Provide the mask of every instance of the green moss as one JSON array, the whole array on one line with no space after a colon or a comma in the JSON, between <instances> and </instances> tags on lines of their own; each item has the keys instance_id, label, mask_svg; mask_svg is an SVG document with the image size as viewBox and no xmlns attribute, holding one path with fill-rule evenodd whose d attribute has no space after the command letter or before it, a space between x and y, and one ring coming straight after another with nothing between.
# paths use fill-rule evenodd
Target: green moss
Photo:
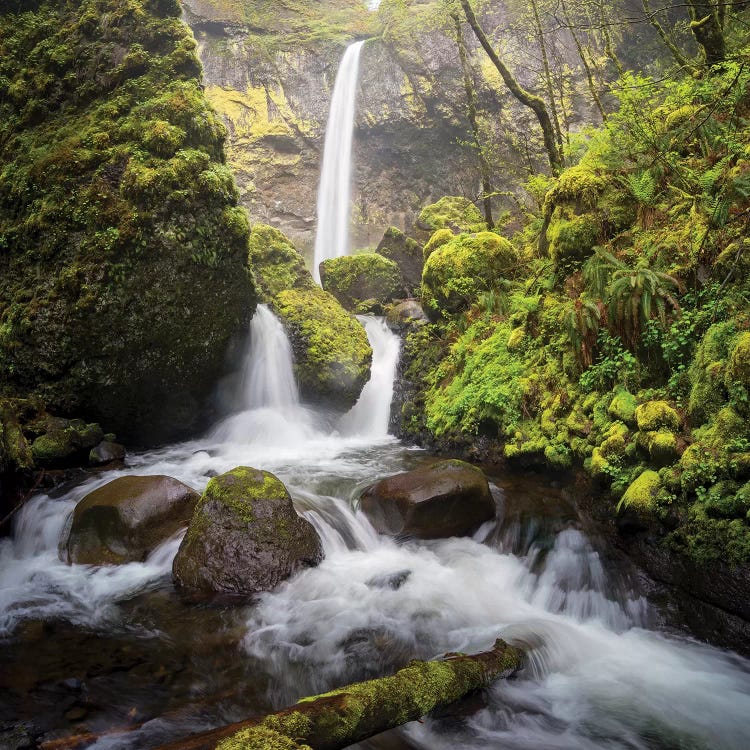
<instances>
[{"instance_id":1,"label":"green moss","mask_svg":"<svg viewBox=\"0 0 750 750\"><path fill-rule=\"evenodd\" d=\"M333 296L317 287L307 289L291 289L280 292L272 301L272 306L284 325L291 340L295 363L295 373L303 397L312 401L323 401L339 409L348 409L355 403L369 376L372 353L364 329L359 322L344 310Z\"/></svg>"},{"instance_id":2,"label":"green moss","mask_svg":"<svg viewBox=\"0 0 750 750\"><path fill-rule=\"evenodd\" d=\"M582 208L591 208L595 207L599 199L608 186L607 178L593 171L585 165L578 165L567 169L562 173L548 195L548 199L556 205L567 204Z\"/></svg>"},{"instance_id":3,"label":"green moss","mask_svg":"<svg viewBox=\"0 0 750 750\"><path fill-rule=\"evenodd\" d=\"M659 467L669 465L675 462L679 457L678 443L676 435L669 430L661 429L662 430L653 431L646 433L647 437L647 446L649 454L654 464Z\"/></svg>"},{"instance_id":4,"label":"green moss","mask_svg":"<svg viewBox=\"0 0 750 750\"><path fill-rule=\"evenodd\" d=\"M387 303L404 295L404 285L399 267L395 261L389 259L378 253L362 253L355 255L324 260L320 268L322 287L333 295L346 309L353 310L365 300L374 300L381 303Z\"/></svg>"},{"instance_id":5,"label":"green moss","mask_svg":"<svg viewBox=\"0 0 750 750\"><path fill-rule=\"evenodd\" d=\"M594 246L599 242L600 228L598 221L589 214L585 214L567 219L559 218L552 223L548 234L550 242L550 255L557 266L566 266L573 262L580 262L592 255Z\"/></svg>"},{"instance_id":6,"label":"green moss","mask_svg":"<svg viewBox=\"0 0 750 750\"><path fill-rule=\"evenodd\" d=\"M729 358L726 368L724 381L732 403L735 409L746 416L750 416L750 332L743 332L732 341L729 353Z\"/></svg>"},{"instance_id":7,"label":"green moss","mask_svg":"<svg viewBox=\"0 0 750 750\"><path fill-rule=\"evenodd\" d=\"M300 743L287 734L262 726L241 730L230 737L222 740L217 746L217 750L313 750L308 745Z\"/></svg>"},{"instance_id":8,"label":"green moss","mask_svg":"<svg viewBox=\"0 0 750 750\"><path fill-rule=\"evenodd\" d=\"M253 271L261 293L263 301L267 303L282 290L296 288L311 288L314 283L310 274L307 270L302 257L294 246L281 231L267 225L255 224L250 234L248 255L250 267Z\"/></svg>"},{"instance_id":9,"label":"green moss","mask_svg":"<svg viewBox=\"0 0 750 750\"><path fill-rule=\"evenodd\" d=\"M618 389L615 393L607 408L607 412L610 416L631 426L635 426L636 422L635 415L638 404L636 397L624 389Z\"/></svg>"},{"instance_id":10,"label":"green moss","mask_svg":"<svg viewBox=\"0 0 750 750\"><path fill-rule=\"evenodd\" d=\"M459 235L433 252L425 264L422 279L422 303L427 314L436 317L465 310L478 299L480 293L496 289L501 280L511 278L516 271L518 256L510 242L493 233L481 232L475 235Z\"/></svg>"},{"instance_id":11,"label":"green moss","mask_svg":"<svg viewBox=\"0 0 750 750\"><path fill-rule=\"evenodd\" d=\"M0 13L0 143L0 390L10 394L34 394L60 414L80 414L110 426L126 437L150 444L196 430L205 411L203 402L222 373L227 344L248 322L256 296L246 269L248 231L231 174L223 164L225 129L204 98L194 40L180 20L178 4L123 0L84 0L74 3L40 2L29 13Z\"/></svg>"},{"instance_id":12,"label":"green moss","mask_svg":"<svg viewBox=\"0 0 750 750\"><path fill-rule=\"evenodd\" d=\"M750 558L750 526L740 518L731 520L710 517L702 503L696 502L690 507L685 521L682 526L668 536L667 542L675 551L687 555L701 564L713 562L717 560L739 565L746 564Z\"/></svg>"},{"instance_id":13,"label":"green moss","mask_svg":"<svg viewBox=\"0 0 750 750\"><path fill-rule=\"evenodd\" d=\"M451 241L454 236L454 232L447 228L439 229L433 233L423 248L423 257L425 262L435 250Z\"/></svg>"},{"instance_id":14,"label":"green moss","mask_svg":"<svg viewBox=\"0 0 750 750\"><path fill-rule=\"evenodd\" d=\"M665 401L656 400L647 402L637 407L635 413L638 429L642 431L653 431L662 428L666 428L672 430L678 430L682 421L678 413Z\"/></svg>"},{"instance_id":15,"label":"green moss","mask_svg":"<svg viewBox=\"0 0 750 750\"><path fill-rule=\"evenodd\" d=\"M468 199L461 197L446 196L422 210L417 221L417 225L420 229L434 232L440 229L448 229L454 232L480 232L485 231L487 227L478 208Z\"/></svg>"},{"instance_id":16,"label":"green moss","mask_svg":"<svg viewBox=\"0 0 750 750\"><path fill-rule=\"evenodd\" d=\"M724 383L725 361L728 355L728 345L737 328L733 321L727 321L712 325L706 332L697 347L688 372L690 387L688 410L691 417L696 424L700 424L707 420L710 414L717 412L728 396Z\"/></svg>"},{"instance_id":17,"label":"green moss","mask_svg":"<svg viewBox=\"0 0 750 750\"><path fill-rule=\"evenodd\" d=\"M651 470L644 470L630 485L625 492L618 507L632 509L642 513L652 513L656 508L656 499L662 487L662 483L658 472Z\"/></svg>"}]
</instances>

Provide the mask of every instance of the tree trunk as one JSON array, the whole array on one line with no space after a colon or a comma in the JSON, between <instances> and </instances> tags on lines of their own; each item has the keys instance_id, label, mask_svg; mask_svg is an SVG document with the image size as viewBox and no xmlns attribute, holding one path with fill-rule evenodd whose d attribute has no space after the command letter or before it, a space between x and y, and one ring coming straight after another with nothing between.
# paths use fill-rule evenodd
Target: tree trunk
<instances>
[{"instance_id":1,"label":"tree trunk","mask_svg":"<svg viewBox=\"0 0 750 750\"><path fill-rule=\"evenodd\" d=\"M557 145L554 128L545 103L541 98L525 90L518 82L496 53L480 25L468 0L459 1L469 24L478 40L502 77L505 84L513 96L520 102L531 109L536 116L542 131L545 149L552 173L558 175L563 166L562 155Z\"/></svg>"},{"instance_id":2,"label":"tree trunk","mask_svg":"<svg viewBox=\"0 0 750 750\"><path fill-rule=\"evenodd\" d=\"M689 70L693 70L694 66L685 56L672 40L656 17L656 13L651 9L649 0L641 0L644 11L648 21L655 30L676 61L680 66Z\"/></svg>"},{"instance_id":3,"label":"tree trunk","mask_svg":"<svg viewBox=\"0 0 750 750\"><path fill-rule=\"evenodd\" d=\"M725 41L715 3L710 0L687 0L690 9L691 21L690 27L697 41L704 50L706 63L709 67L721 62L725 59Z\"/></svg>"},{"instance_id":4,"label":"tree trunk","mask_svg":"<svg viewBox=\"0 0 750 750\"><path fill-rule=\"evenodd\" d=\"M426 662L414 661L392 676L349 685L322 695L303 699L293 706L260 719L241 722L167 744L156 750L263 750L270 747L279 750L339 750L374 735L420 718L434 709L447 705L476 690L489 686L492 681L514 674L521 666L523 653L498 639L492 650L473 655L450 654L437 661Z\"/></svg>"},{"instance_id":5,"label":"tree trunk","mask_svg":"<svg viewBox=\"0 0 750 750\"><path fill-rule=\"evenodd\" d=\"M472 78L472 73L463 37L460 19L458 14L452 14L455 26L456 38L463 74L464 84L467 100L467 117L471 126L474 143L478 155L482 184L484 217L489 229L494 229L494 221L492 213L491 186L491 172L490 165L481 142L477 113L477 97Z\"/></svg>"}]
</instances>

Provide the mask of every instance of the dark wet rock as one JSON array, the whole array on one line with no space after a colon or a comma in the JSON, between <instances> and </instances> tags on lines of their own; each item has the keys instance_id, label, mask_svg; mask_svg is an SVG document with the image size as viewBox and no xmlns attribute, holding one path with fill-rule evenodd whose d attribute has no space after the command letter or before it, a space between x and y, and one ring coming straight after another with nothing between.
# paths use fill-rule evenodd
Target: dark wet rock
<instances>
[{"instance_id":1,"label":"dark wet rock","mask_svg":"<svg viewBox=\"0 0 750 750\"><path fill-rule=\"evenodd\" d=\"M98 424L92 423L88 424L81 420L74 420L70 421L57 418L49 418L46 423L47 431L40 435L33 441L31 449L34 460L39 466L57 468L87 463L88 455L91 450L104 440L104 432Z\"/></svg>"},{"instance_id":2,"label":"dark wet rock","mask_svg":"<svg viewBox=\"0 0 750 750\"><path fill-rule=\"evenodd\" d=\"M125 447L120 444L106 440L104 440L91 450L89 457L89 463L94 466L104 465L116 461L121 461L125 458L126 452Z\"/></svg>"},{"instance_id":3,"label":"dark wet rock","mask_svg":"<svg viewBox=\"0 0 750 750\"><path fill-rule=\"evenodd\" d=\"M0 725L0 748L3 750L25 750L33 748L37 746L35 739L36 732L34 726L29 722L21 722L13 724L4 724Z\"/></svg>"},{"instance_id":4,"label":"dark wet rock","mask_svg":"<svg viewBox=\"0 0 750 750\"><path fill-rule=\"evenodd\" d=\"M361 496L361 508L375 528L381 533L397 536L426 538L438 538L467 535L495 516L495 506L486 477L479 468L458 460L446 460L427 467L385 478L366 488Z\"/></svg>"},{"instance_id":5,"label":"dark wet rock","mask_svg":"<svg viewBox=\"0 0 750 750\"><path fill-rule=\"evenodd\" d=\"M388 311L386 317L386 322L389 327L397 332L402 334L408 330L425 324L429 321L420 303L415 299L406 299L392 306Z\"/></svg>"},{"instance_id":6,"label":"dark wet rock","mask_svg":"<svg viewBox=\"0 0 750 750\"><path fill-rule=\"evenodd\" d=\"M371 588L376 588L397 590L401 588L411 575L411 571L407 569L392 573L375 576L367 581L366 585Z\"/></svg>"},{"instance_id":7,"label":"dark wet rock","mask_svg":"<svg viewBox=\"0 0 750 750\"><path fill-rule=\"evenodd\" d=\"M416 293L421 283L422 271L424 263L422 248L417 241L409 237L396 227L389 227L376 249L377 253L395 262L399 266L404 283L409 294Z\"/></svg>"},{"instance_id":8,"label":"dark wet rock","mask_svg":"<svg viewBox=\"0 0 750 750\"><path fill-rule=\"evenodd\" d=\"M161 543L188 524L199 497L197 492L179 481L167 476L126 476L114 480L88 494L75 508L70 533L63 551L63 559L70 563L103 565L142 561Z\"/></svg>"},{"instance_id":9,"label":"dark wet rock","mask_svg":"<svg viewBox=\"0 0 750 750\"><path fill-rule=\"evenodd\" d=\"M173 565L173 575L176 585L191 598L201 599L219 596L246 598L259 592L271 590L296 572L319 563L323 556L321 543L312 525L295 512L290 496L282 482L271 473L248 467L238 467L211 480L196 509Z\"/></svg>"}]
</instances>

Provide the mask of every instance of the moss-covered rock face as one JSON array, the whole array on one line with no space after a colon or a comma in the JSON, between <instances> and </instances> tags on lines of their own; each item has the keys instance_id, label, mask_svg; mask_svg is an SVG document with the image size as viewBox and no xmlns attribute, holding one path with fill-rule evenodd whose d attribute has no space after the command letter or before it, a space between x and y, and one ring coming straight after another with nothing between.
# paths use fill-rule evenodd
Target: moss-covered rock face
<instances>
[{"instance_id":1,"label":"moss-covered rock face","mask_svg":"<svg viewBox=\"0 0 750 750\"><path fill-rule=\"evenodd\" d=\"M435 250L451 241L455 234L449 229L444 228L436 231L432 234L423 249L423 259L426 261Z\"/></svg>"},{"instance_id":2,"label":"moss-covered rock face","mask_svg":"<svg viewBox=\"0 0 750 750\"><path fill-rule=\"evenodd\" d=\"M400 270L406 294L413 295L418 289L420 284L424 262L422 249L419 243L412 238L408 237L396 227L390 227L385 233L376 250L377 253L395 262Z\"/></svg>"},{"instance_id":3,"label":"moss-covered rock face","mask_svg":"<svg viewBox=\"0 0 750 750\"><path fill-rule=\"evenodd\" d=\"M636 423L635 419L636 409L638 405L637 399L625 389L621 389L616 391L608 407L608 414L615 419L627 424L634 427Z\"/></svg>"},{"instance_id":4,"label":"moss-covered rock face","mask_svg":"<svg viewBox=\"0 0 750 750\"><path fill-rule=\"evenodd\" d=\"M309 401L325 403L339 410L346 410L353 406L369 377L372 354L363 326L344 310L332 295L316 286L308 289L296 289L281 291L272 301L273 308L285 327L292 345L295 363L295 373L302 397Z\"/></svg>"},{"instance_id":5,"label":"moss-covered rock face","mask_svg":"<svg viewBox=\"0 0 750 750\"><path fill-rule=\"evenodd\" d=\"M736 410L746 416L750 416L750 332L743 332L732 342L725 374L725 385Z\"/></svg>"},{"instance_id":6,"label":"moss-covered rock face","mask_svg":"<svg viewBox=\"0 0 750 750\"><path fill-rule=\"evenodd\" d=\"M296 514L290 497L283 483L271 473L248 467L238 467L211 480L197 506L173 564L173 575L178 588L193 598L208 598L218 595L243 598L271 589L301 569L315 565L322 559L322 545L312 525Z\"/></svg>"},{"instance_id":7,"label":"moss-covered rock face","mask_svg":"<svg viewBox=\"0 0 750 750\"><path fill-rule=\"evenodd\" d=\"M204 400L220 374L228 342L248 322L254 303L254 290L246 269L248 224L231 175L223 163L224 128L203 97L194 41L179 19L178 3L135 0L85 0L79 3L38 2L32 11L0 14L0 142L0 383L10 394L38 394L54 411L96 419L130 440L152 443L186 434L205 418Z\"/></svg>"},{"instance_id":8,"label":"moss-covered rock face","mask_svg":"<svg viewBox=\"0 0 750 750\"><path fill-rule=\"evenodd\" d=\"M357 311L361 304L369 299L381 303L387 303L404 296L404 285L398 265L393 261L377 253L361 253L353 256L346 256L325 260L320 265L321 282L324 289L329 292L348 310Z\"/></svg>"},{"instance_id":9,"label":"moss-covered rock face","mask_svg":"<svg viewBox=\"0 0 750 750\"><path fill-rule=\"evenodd\" d=\"M662 485L658 472L651 470L644 470L632 483L625 492L621 501L621 507L631 509L642 514L650 514L654 512L655 508L656 499Z\"/></svg>"},{"instance_id":10,"label":"moss-covered rock face","mask_svg":"<svg viewBox=\"0 0 750 750\"><path fill-rule=\"evenodd\" d=\"M306 269L303 258L287 237L277 229L263 224L257 224L251 229L248 255L250 267L254 273L263 301L268 303L282 290L296 288L312 288L314 283L310 274Z\"/></svg>"},{"instance_id":11,"label":"moss-covered rock face","mask_svg":"<svg viewBox=\"0 0 750 750\"><path fill-rule=\"evenodd\" d=\"M485 231L487 227L478 208L468 198L449 196L445 196L435 203L425 207L421 212L416 223L417 229L432 233L440 229L448 229L454 232L480 232Z\"/></svg>"},{"instance_id":12,"label":"moss-covered rock face","mask_svg":"<svg viewBox=\"0 0 750 750\"><path fill-rule=\"evenodd\" d=\"M674 430L680 429L681 419L678 413L665 401L658 400L644 403L636 408L635 413L638 429L642 431L654 431L663 428Z\"/></svg>"},{"instance_id":13,"label":"moss-covered rock face","mask_svg":"<svg viewBox=\"0 0 750 750\"><path fill-rule=\"evenodd\" d=\"M518 261L517 252L507 240L491 232L481 232L474 235L461 234L432 252L425 265L422 280L422 303L426 312L434 319L443 315L455 313L466 309L477 300L480 293L496 289L500 281L512 276Z\"/></svg>"}]
</instances>

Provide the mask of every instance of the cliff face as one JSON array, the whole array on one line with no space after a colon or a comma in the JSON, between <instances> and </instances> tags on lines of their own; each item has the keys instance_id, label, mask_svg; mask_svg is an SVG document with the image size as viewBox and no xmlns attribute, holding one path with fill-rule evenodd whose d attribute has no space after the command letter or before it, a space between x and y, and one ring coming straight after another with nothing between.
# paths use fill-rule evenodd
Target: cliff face
<instances>
[{"instance_id":1,"label":"cliff face","mask_svg":"<svg viewBox=\"0 0 750 750\"><path fill-rule=\"evenodd\" d=\"M207 96L224 118L230 133L228 156L252 219L272 224L282 230L307 253L314 243L316 198L326 120L337 69L345 47L354 38L371 38L362 52L355 140L352 243L355 248L376 245L388 224L409 228L420 205L444 194L478 195L476 155L470 147L461 69L454 40L437 30L420 35L420 48L407 53L381 34L380 20L358 0L271 3L247 0L240 7L207 0L184 0L185 19L193 29L203 65Z\"/></svg>"}]
</instances>

